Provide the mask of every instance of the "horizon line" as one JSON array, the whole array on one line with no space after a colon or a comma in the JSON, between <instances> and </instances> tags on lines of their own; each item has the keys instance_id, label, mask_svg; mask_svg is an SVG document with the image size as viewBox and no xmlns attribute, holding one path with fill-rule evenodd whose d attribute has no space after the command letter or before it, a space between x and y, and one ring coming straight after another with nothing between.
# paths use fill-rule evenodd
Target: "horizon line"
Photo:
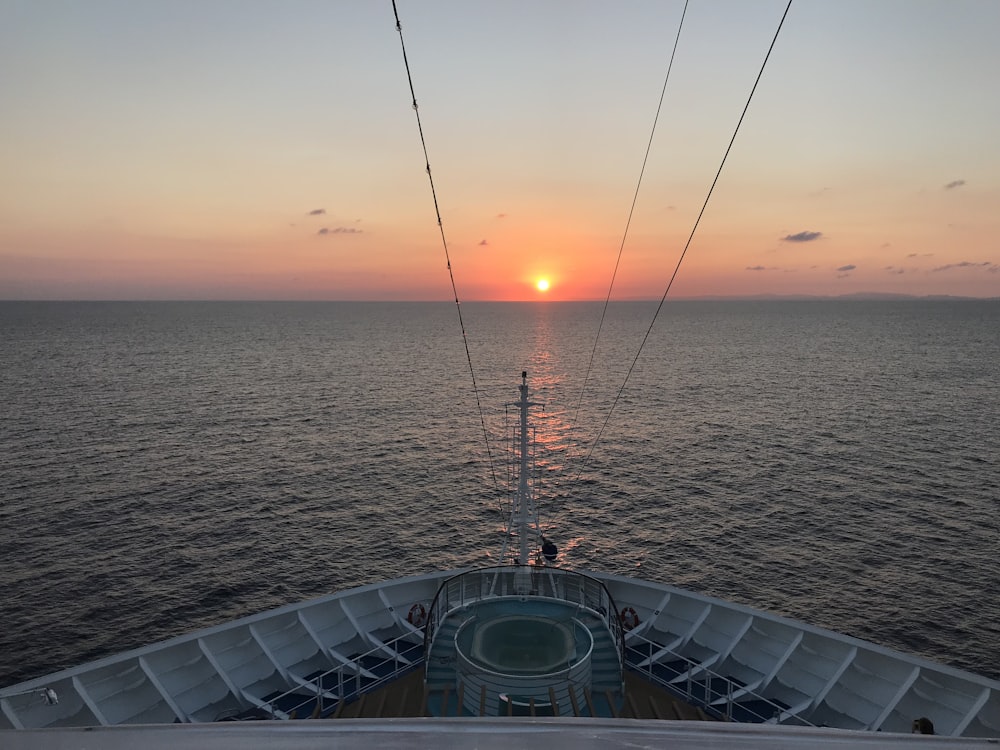
<instances>
[{"instance_id":1,"label":"horizon line","mask_svg":"<svg viewBox=\"0 0 1000 750\"><path fill-rule=\"evenodd\" d=\"M647 303L701 301L875 301L938 300L1000 301L1000 296L981 296L938 294L916 294L876 292L861 292L837 295L797 294L709 295L674 296L665 298L655 297L636 297L612 299L608 302L643 302ZM425 298L400 299L396 298L369 298L361 299L339 298L291 298L269 297L225 298L193 297L104 298L79 298L25 297L21 298L0 298L0 303L20 303L35 302L58 303L137 303L142 302L259 303L325 303L342 302L365 303L412 303L453 304L456 300ZM458 304L480 303L507 304L539 303L548 304L573 303L597 303L606 302L603 298L549 299L536 297L521 299L470 299L458 302Z\"/></svg>"}]
</instances>

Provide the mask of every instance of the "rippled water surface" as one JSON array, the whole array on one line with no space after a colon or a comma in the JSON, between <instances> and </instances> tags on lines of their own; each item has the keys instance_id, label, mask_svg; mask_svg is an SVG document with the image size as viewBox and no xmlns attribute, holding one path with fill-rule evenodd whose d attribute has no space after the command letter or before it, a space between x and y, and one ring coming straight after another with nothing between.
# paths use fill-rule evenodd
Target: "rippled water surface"
<instances>
[{"instance_id":1,"label":"rippled water surface","mask_svg":"<svg viewBox=\"0 0 1000 750\"><path fill-rule=\"evenodd\" d=\"M487 450L455 307L429 303L0 303L0 583L0 685L275 606L387 577L497 561L505 483L505 403L514 401L522 368L546 408L537 416L542 522L561 546L564 565L638 575L756 606L1000 678L1000 602L995 594L1000 548L1000 389L1000 303L971 301L817 302L678 302L666 305L622 393L618 392L656 305L613 303L594 351L602 304L465 304L462 309L489 441Z\"/></svg>"}]
</instances>

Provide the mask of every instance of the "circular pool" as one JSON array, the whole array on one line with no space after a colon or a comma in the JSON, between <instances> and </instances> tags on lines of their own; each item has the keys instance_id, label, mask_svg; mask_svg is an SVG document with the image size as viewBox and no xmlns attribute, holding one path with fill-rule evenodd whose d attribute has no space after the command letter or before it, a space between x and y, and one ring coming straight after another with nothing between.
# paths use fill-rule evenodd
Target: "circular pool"
<instances>
[{"instance_id":1,"label":"circular pool","mask_svg":"<svg viewBox=\"0 0 1000 750\"><path fill-rule=\"evenodd\" d=\"M595 640L588 627L574 616L575 608L568 606L553 606L551 602L515 601L507 599L481 606L475 616L470 617L455 631L456 689L461 687L464 710L472 714L503 715L521 705L534 705L534 710L544 712L553 701L570 706L569 689L582 690L591 685L591 661Z\"/></svg>"},{"instance_id":2,"label":"circular pool","mask_svg":"<svg viewBox=\"0 0 1000 750\"><path fill-rule=\"evenodd\" d=\"M561 622L538 616L511 615L476 623L467 654L472 661L493 672L519 675L551 673L567 668L572 661L576 648L574 635L571 629Z\"/></svg>"}]
</instances>

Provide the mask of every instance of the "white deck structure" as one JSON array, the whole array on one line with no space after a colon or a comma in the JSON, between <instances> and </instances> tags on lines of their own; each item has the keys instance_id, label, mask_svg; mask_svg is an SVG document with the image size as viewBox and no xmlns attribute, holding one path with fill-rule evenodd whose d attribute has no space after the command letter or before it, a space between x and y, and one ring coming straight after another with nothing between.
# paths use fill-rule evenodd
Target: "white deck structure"
<instances>
[{"instance_id":1,"label":"white deck structure","mask_svg":"<svg viewBox=\"0 0 1000 750\"><path fill-rule=\"evenodd\" d=\"M266 612L110 657L0 690L0 728L13 729L211 722L253 712L275 719L332 715L339 704L422 667L424 633L406 620L410 608L419 602L428 608L440 585L459 570L408 577L357 588ZM855 730L909 733L914 718L929 717L938 735L1000 738L1000 682L766 613L658 583L592 572L591 576L604 583L619 609L634 608L640 624L625 634L626 667L661 683L715 715L772 725L823 726ZM59 702L50 705L41 691L55 690Z\"/></svg>"}]
</instances>

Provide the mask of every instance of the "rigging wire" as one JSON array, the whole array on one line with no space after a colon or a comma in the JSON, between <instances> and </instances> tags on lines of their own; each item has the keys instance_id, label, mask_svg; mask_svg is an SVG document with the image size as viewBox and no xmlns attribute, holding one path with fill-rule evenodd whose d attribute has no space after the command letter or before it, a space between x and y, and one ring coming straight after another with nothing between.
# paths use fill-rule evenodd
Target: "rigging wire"
<instances>
[{"instance_id":1,"label":"rigging wire","mask_svg":"<svg viewBox=\"0 0 1000 750\"><path fill-rule=\"evenodd\" d=\"M644 336L607 415L584 460L576 478L578 480L609 423L612 415L623 394L629 380L676 278L719 179L750 105L789 11L793 0L789 0L778 25L733 133L686 242Z\"/></svg>"},{"instance_id":2,"label":"rigging wire","mask_svg":"<svg viewBox=\"0 0 1000 750\"><path fill-rule=\"evenodd\" d=\"M425 167L429 182L438 226L443 246L460 326L482 428L494 488L500 492L486 425L464 322L442 219L428 155L428 151L421 120L403 35L397 7L396 0L391 0L396 23L396 28L399 35L402 53L405 68L425 161Z\"/></svg>"},{"instance_id":3,"label":"rigging wire","mask_svg":"<svg viewBox=\"0 0 1000 750\"><path fill-rule=\"evenodd\" d=\"M659 100L628 215L608 290L583 383L572 422L577 423L583 399L592 370L597 348L626 242L653 142L654 137L679 43L681 33L688 6L689 0L685 1L672 49Z\"/></svg>"}]
</instances>

